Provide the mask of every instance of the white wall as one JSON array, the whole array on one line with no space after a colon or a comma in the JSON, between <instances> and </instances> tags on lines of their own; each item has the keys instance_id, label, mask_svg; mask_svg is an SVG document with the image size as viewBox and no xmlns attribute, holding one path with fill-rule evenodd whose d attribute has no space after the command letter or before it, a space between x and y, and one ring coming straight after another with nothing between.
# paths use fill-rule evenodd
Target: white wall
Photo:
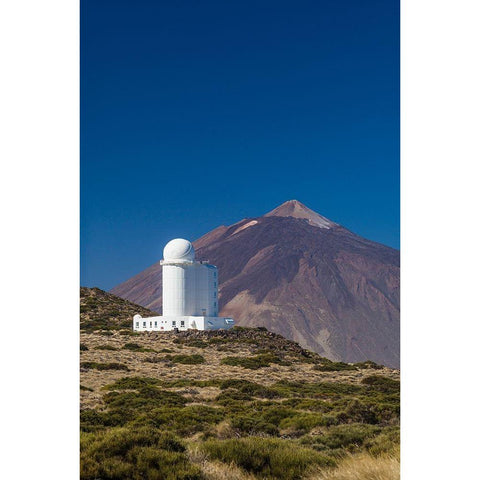
<instances>
[{"instance_id":1,"label":"white wall","mask_svg":"<svg viewBox=\"0 0 480 480\"><path fill-rule=\"evenodd\" d=\"M196 277L195 272L196 268L194 263L182 263L165 263L162 268L163 280L162 292L163 294L163 312L164 316L187 316L196 314Z\"/></svg>"},{"instance_id":2,"label":"white wall","mask_svg":"<svg viewBox=\"0 0 480 480\"><path fill-rule=\"evenodd\" d=\"M163 291L163 312L164 316L207 316L214 317L218 316L218 286L217 269L215 266L198 262L175 262L163 262L162 270L163 280L162 293Z\"/></svg>"},{"instance_id":3,"label":"white wall","mask_svg":"<svg viewBox=\"0 0 480 480\"><path fill-rule=\"evenodd\" d=\"M187 329L208 330L229 329L233 327L234 325L233 319L221 317L189 316L171 317L162 316L143 318L137 314L133 319L133 331L170 331L177 328L182 331Z\"/></svg>"}]
</instances>

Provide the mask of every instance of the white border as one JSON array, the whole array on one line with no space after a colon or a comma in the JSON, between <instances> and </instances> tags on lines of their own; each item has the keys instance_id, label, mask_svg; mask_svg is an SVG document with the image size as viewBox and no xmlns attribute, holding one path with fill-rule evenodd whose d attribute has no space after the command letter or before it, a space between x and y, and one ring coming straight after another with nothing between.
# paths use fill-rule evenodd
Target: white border
<instances>
[{"instance_id":1,"label":"white border","mask_svg":"<svg viewBox=\"0 0 480 480\"><path fill-rule=\"evenodd\" d=\"M0 190L2 210L2 346L0 350L2 369L2 464L1 469L3 478L43 478L64 480L79 477L78 435L79 373L78 363L79 229L79 3L71 0L17 0L0 3L0 47L1 51L0 100L2 174L0 178Z\"/></svg>"},{"instance_id":2,"label":"white border","mask_svg":"<svg viewBox=\"0 0 480 480\"><path fill-rule=\"evenodd\" d=\"M402 479L433 479L474 478L478 473L477 461L478 397L476 393L478 381L477 353L479 349L478 276L480 271L479 258L478 208L480 204L478 192L479 128L478 114L479 110L479 2L472 1L405 0L402 4L402 37L401 66L402 102L401 207L402 294L401 311L402 439Z\"/></svg>"}]
</instances>

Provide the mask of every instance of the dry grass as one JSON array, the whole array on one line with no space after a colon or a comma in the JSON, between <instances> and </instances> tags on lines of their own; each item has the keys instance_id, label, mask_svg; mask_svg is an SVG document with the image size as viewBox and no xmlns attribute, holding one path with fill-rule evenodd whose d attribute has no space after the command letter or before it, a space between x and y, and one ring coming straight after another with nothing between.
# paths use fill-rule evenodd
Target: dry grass
<instances>
[{"instance_id":1,"label":"dry grass","mask_svg":"<svg viewBox=\"0 0 480 480\"><path fill-rule=\"evenodd\" d=\"M257 477L246 472L240 468L230 463L230 465L216 461L209 460L205 453L203 453L197 444L191 443L188 449L188 456L190 461L194 464L200 467L207 480L258 480Z\"/></svg>"},{"instance_id":2,"label":"dry grass","mask_svg":"<svg viewBox=\"0 0 480 480\"><path fill-rule=\"evenodd\" d=\"M101 388L125 376L141 376L157 378L164 380L186 379L201 380L232 378L248 380L268 386L286 378L291 381L308 382L323 381L358 384L367 376L373 374L370 370L326 372L314 370L311 363L295 363L291 366L273 365L254 371L240 367L221 364L222 359L228 356L250 356L256 354L255 346L242 343L233 343L229 345L229 351L225 352L214 347L199 348L174 344L175 335L167 333L148 333L136 336L134 340L115 331L111 336L103 336L97 333L86 333L82 332L80 336L81 342L87 346L89 350L81 352L81 361L105 363L114 362L127 364L130 372L107 370L103 371L95 370L81 371L81 383L94 391L81 390L81 408L95 408L101 405ZM160 352L164 349L171 351L170 355L192 355L197 354L205 356L205 364L191 365L173 364L163 359L169 354ZM147 349L152 349L159 353L145 352L134 352L124 348L125 344L132 341ZM399 371L386 368L374 371L376 374L399 380ZM198 389L200 394L195 401L211 398L217 393L216 388ZM99 345L112 347L117 350L96 350ZM146 361L153 358L159 359L156 363Z\"/></svg>"},{"instance_id":3,"label":"dry grass","mask_svg":"<svg viewBox=\"0 0 480 480\"><path fill-rule=\"evenodd\" d=\"M343 459L335 469L312 476L309 480L400 480L400 453L398 448L391 454L386 454L375 457L366 453L350 455Z\"/></svg>"}]
</instances>

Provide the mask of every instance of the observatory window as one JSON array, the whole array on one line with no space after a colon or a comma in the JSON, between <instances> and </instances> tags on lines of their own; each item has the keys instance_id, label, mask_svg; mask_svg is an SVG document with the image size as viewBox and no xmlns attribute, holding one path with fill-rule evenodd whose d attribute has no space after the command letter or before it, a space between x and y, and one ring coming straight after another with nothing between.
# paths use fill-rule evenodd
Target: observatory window
<instances>
[{"instance_id":1,"label":"observatory window","mask_svg":"<svg viewBox=\"0 0 480 480\"><path fill-rule=\"evenodd\" d=\"M180 323L182 328L183 327L185 326L185 321L182 320Z\"/></svg>"},{"instance_id":2,"label":"observatory window","mask_svg":"<svg viewBox=\"0 0 480 480\"><path fill-rule=\"evenodd\" d=\"M139 326L139 322L136 322L135 327L138 328Z\"/></svg>"},{"instance_id":3,"label":"observatory window","mask_svg":"<svg viewBox=\"0 0 480 480\"><path fill-rule=\"evenodd\" d=\"M215 301L214 304L215 308L217 305L217 303Z\"/></svg>"},{"instance_id":4,"label":"observatory window","mask_svg":"<svg viewBox=\"0 0 480 480\"><path fill-rule=\"evenodd\" d=\"M150 320L150 327L152 327L152 322Z\"/></svg>"},{"instance_id":5,"label":"observatory window","mask_svg":"<svg viewBox=\"0 0 480 480\"><path fill-rule=\"evenodd\" d=\"M217 294L218 293L214 292L214 296L216 299Z\"/></svg>"},{"instance_id":6,"label":"observatory window","mask_svg":"<svg viewBox=\"0 0 480 480\"><path fill-rule=\"evenodd\" d=\"M172 326L175 327L176 326L176 322L174 319L172 322Z\"/></svg>"},{"instance_id":7,"label":"observatory window","mask_svg":"<svg viewBox=\"0 0 480 480\"><path fill-rule=\"evenodd\" d=\"M157 321L154 322L155 327L157 327Z\"/></svg>"},{"instance_id":8,"label":"observatory window","mask_svg":"<svg viewBox=\"0 0 480 480\"><path fill-rule=\"evenodd\" d=\"M146 325L146 322L143 322L143 326L145 329Z\"/></svg>"}]
</instances>

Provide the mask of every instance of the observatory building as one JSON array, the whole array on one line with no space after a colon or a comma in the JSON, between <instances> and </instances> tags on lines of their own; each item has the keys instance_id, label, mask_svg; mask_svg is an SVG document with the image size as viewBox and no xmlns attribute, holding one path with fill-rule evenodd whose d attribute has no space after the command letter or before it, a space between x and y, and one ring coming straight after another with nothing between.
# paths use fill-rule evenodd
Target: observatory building
<instances>
[{"instance_id":1,"label":"observatory building","mask_svg":"<svg viewBox=\"0 0 480 480\"><path fill-rule=\"evenodd\" d=\"M216 267L205 262L195 260L195 252L192 243L184 239L174 239L167 243L163 251L163 260L161 260L163 280L162 294L163 306L163 316L143 318L138 314L133 317L133 331L154 331L185 330L189 329L206 330L228 329L234 326L233 318L218 317L218 273Z\"/></svg>"}]
</instances>

